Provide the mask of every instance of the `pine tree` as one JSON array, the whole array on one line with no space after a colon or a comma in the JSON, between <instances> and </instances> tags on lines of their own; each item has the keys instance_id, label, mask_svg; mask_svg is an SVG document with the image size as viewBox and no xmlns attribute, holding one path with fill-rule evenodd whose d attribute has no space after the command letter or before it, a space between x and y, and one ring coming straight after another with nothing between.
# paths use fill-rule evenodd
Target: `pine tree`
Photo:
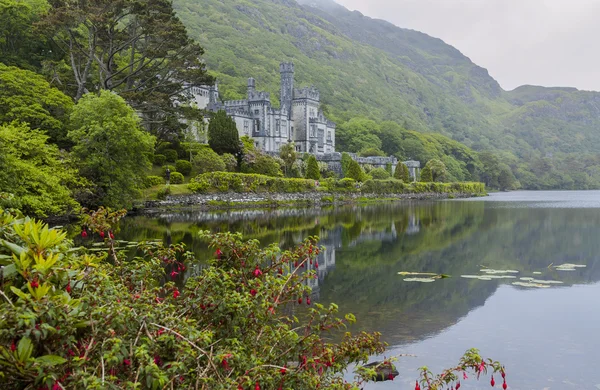
<instances>
[{"instance_id":1,"label":"pine tree","mask_svg":"<svg viewBox=\"0 0 600 390\"><path fill-rule=\"evenodd\" d=\"M321 177L319 168L317 160L315 156L314 155L310 155L307 162L307 169L306 178L309 179L316 180L320 180Z\"/></svg>"},{"instance_id":2,"label":"pine tree","mask_svg":"<svg viewBox=\"0 0 600 390\"><path fill-rule=\"evenodd\" d=\"M352 158L349 154L344 152L345 153L342 153L341 163L342 167L342 177L347 177L349 169L352 159Z\"/></svg>"},{"instance_id":3,"label":"pine tree","mask_svg":"<svg viewBox=\"0 0 600 390\"><path fill-rule=\"evenodd\" d=\"M395 178L402 181L406 183L410 182L410 176L408 168L406 164L402 163L398 163L398 164L394 173L394 178Z\"/></svg>"},{"instance_id":4,"label":"pine tree","mask_svg":"<svg viewBox=\"0 0 600 390\"><path fill-rule=\"evenodd\" d=\"M238 131L234 120L227 115L225 111L220 110L210 120L208 131L209 144L212 149L219 154L229 153L235 155L240 152L240 143Z\"/></svg>"},{"instance_id":5,"label":"pine tree","mask_svg":"<svg viewBox=\"0 0 600 390\"><path fill-rule=\"evenodd\" d=\"M365 174L361 167L360 166L356 161L352 160L350 163L348 170L348 173L346 177L351 178L357 181L363 181Z\"/></svg>"},{"instance_id":6,"label":"pine tree","mask_svg":"<svg viewBox=\"0 0 600 390\"><path fill-rule=\"evenodd\" d=\"M427 165L422 169L421 174L420 181L423 182L433 182L433 180L431 168L429 165Z\"/></svg>"}]
</instances>

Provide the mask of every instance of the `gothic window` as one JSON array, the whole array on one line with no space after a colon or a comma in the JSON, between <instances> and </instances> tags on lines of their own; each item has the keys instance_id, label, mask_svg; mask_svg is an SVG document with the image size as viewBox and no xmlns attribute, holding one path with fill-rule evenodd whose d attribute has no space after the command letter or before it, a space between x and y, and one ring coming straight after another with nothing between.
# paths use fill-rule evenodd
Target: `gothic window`
<instances>
[{"instance_id":1,"label":"gothic window","mask_svg":"<svg viewBox=\"0 0 600 390\"><path fill-rule=\"evenodd\" d=\"M254 114L257 115L261 114L260 113L260 110L256 109L255 111L254 109Z\"/></svg>"},{"instance_id":2,"label":"gothic window","mask_svg":"<svg viewBox=\"0 0 600 390\"><path fill-rule=\"evenodd\" d=\"M331 142L332 140L332 132L330 131L328 131L327 140Z\"/></svg>"},{"instance_id":3,"label":"gothic window","mask_svg":"<svg viewBox=\"0 0 600 390\"><path fill-rule=\"evenodd\" d=\"M254 121L254 130L253 128L254 133L259 133L260 131L260 120L256 119Z\"/></svg>"},{"instance_id":4,"label":"gothic window","mask_svg":"<svg viewBox=\"0 0 600 390\"><path fill-rule=\"evenodd\" d=\"M244 120L244 132L245 134L249 134L249 122L248 120Z\"/></svg>"},{"instance_id":5,"label":"gothic window","mask_svg":"<svg viewBox=\"0 0 600 390\"><path fill-rule=\"evenodd\" d=\"M287 123L285 120L281 122L281 127L282 133L281 131L281 136L287 136Z\"/></svg>"},{"instance_id":6,"label":"gothic window","mask_svg":"<svg viewBox=\"0 0 600 390\"><path fill-rule=\"evenodd\" d=\"M311 124L310 127L310 137L316 137L316 126L315 124Z\"/></svg>"},{"instance_id":7,"label":"gothic window","mask_svg":"<svg viewBox=\"0 0 600 390\"><path fill-rule=\"evenodd\" d=\"M281 132L281 123L280 119L276 119L276 129L275 127L276 135L279 136L280 136Z\"/></svg>"}]
</instances>

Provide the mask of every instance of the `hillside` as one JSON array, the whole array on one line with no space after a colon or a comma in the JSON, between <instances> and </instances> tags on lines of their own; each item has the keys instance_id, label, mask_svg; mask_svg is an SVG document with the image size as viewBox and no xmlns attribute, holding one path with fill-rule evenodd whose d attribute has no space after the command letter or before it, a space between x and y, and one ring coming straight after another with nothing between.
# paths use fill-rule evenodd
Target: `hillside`
<instances>
[{"instance_id":1,"label":"hillside","mask_svg":"<svg viewBox=\"0 0 600 390\"><path fill-rule=\"evenodd\" d=\"M244 97L247 76L255 77L259 87L277 96L279 85L278 63L288 59L296 63L296 79L301 84L313 84L318 87L333 119L342 125L351 118L362 117L378 121L394 120L406 129L443 134L476 150L493 150L509 166L526 188L583 188L600 187L600 166L595 154L600 145L600 93L564 88L522 87L510 92L503 91L486 70L473 63L456 49L441 40L416 31L399 28L387 22L369 18L357 12L352 12L329 0L301 0L302 5L293 0L254 0L250 1L216 0L174 0L175 8L192 36L205 47L208 67L217 75L225 100ZM581 176L577 178L570 177L574 163Z\"/></svg>"}]
</instances>

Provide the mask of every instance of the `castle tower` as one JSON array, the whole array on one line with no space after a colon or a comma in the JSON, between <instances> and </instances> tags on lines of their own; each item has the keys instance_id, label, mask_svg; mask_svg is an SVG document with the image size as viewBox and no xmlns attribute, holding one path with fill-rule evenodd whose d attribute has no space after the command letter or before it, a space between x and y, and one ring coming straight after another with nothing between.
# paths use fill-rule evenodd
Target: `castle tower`
<instances>
[{"instance_id":1,"label":"castle tower","mask_svg":"<svg viewBox=\"0 0 600 390\"><path fill-rule=\"evenodd\" d=\"M209 88L209 104L215 104L218 102L219 98L219 95L218 84L215 80L215 84Z\"/></svg>"},{"instance_id":2,"label":"castle tower","mask_svg":"<svg viewBox=\"0 0 600 390\"><path fill-rule=\"evenodd\" d=\"M285 107L289 115L291 116L291 110L293 97L294 83L294 65L292 62L288 63L283 62L280 65L281 82L280 93L280 100L282 109Z\"/></svg>"},{"instance_id":3,"label":"castle tower","mask_svg":"<svg viewBox=\"0 0 600 390\"><path fill-rule=\"evenodd\" d=\"M256 84L256 83L255 79L251 77L251 78L248 79L247 92L248 90L248 98L250 98L251 94L255 92Z\"/></svg>"}]
</instances>

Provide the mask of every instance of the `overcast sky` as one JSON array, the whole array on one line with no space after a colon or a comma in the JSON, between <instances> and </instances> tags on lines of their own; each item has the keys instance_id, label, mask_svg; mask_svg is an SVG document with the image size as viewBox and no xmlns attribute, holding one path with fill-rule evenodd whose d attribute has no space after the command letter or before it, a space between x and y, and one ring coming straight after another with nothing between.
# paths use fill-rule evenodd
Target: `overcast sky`
<instances>
[{"instance_id":1,"label":"overcast sky","mask_svg":"<svg viewBox=\"0 0 600 390\"><path fill-rule=\"evenodd\" d=\"M580 89L600 91L600 0L335 0L351 10L357 10L370 17L384 19L401 27L417 30L442 39L458 49L475 63L489 70L490 74L507 90L526 84L549 86L572 86Z\"/></svg>"}]
</instances>

